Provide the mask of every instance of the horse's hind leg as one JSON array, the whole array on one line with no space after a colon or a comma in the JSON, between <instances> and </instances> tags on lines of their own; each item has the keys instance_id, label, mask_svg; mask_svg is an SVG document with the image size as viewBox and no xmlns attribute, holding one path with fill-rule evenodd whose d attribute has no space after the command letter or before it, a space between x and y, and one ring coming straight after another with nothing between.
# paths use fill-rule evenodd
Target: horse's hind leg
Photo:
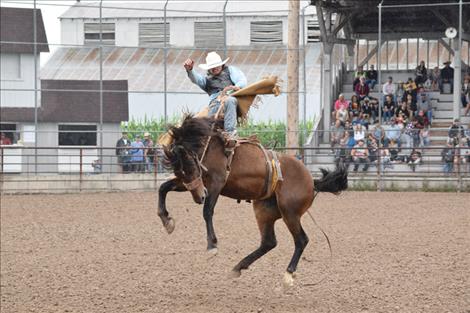
<instances>
[{"instance_id":1,"label":"horse's hind leg","mask_svg":"<svg viewBox=\"0 0 470 313\"><path fill-rule=\"evenodd\" d=\"M259 201L254 201L253 205L257 222L261 236L261 243L259 247L239 262L232 270L233 276L237 277L241 275L241 270L246 269L254 262L272 249L277 245L274 228L275 221L281 217L280 213L278 210L275 197L271 198L271 199Z\"/></svg>"},{"instance_id":2,"label":"horse's hind leg","mask_svg":"<svg viewBox=\"0 0 470 313\"><path fill-rule=\"evenodd\" d=\"M294 274L297 268L298 263L303 252L308 243L309 240L301 225L300 216L294 212L288 211L287 214L283 214L283 219L292 235L294 239L295 245L294 253L288 266L287 271L284 277L284 283L289 286L292 286L294 282Z\"/></svg>"}]
</instances>

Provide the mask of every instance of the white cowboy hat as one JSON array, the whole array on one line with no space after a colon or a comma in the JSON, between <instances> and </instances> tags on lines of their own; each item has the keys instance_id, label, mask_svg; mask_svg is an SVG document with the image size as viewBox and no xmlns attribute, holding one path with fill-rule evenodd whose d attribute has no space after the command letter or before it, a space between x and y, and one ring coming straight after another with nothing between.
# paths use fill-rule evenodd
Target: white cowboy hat
<instances>
[{"instance_id":1,"label":"white cowboy hat","mask_svg":"<svg viewBox=\"0 0 470 313\"><path fill-rule=\"evenodd\" d=\"M222 65L226 63L229 59L230 58L228 58L223 61L222 60L220 56L215 52L213 51L214 52L209 52L206 57L206 64L199 64L199 67L204 70L208 70Z\"/></svg>"}]
</instances>

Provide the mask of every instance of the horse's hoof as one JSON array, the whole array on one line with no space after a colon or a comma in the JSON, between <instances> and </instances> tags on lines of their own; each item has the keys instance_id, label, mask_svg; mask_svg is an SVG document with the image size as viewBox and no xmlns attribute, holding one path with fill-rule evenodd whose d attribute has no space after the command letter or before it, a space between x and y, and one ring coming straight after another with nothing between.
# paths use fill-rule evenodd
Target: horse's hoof
<instances>
[{"instance_id":1,"label":"horse's hoof","mask_svg":"<svg viewBox=\"0 0 470 313\"><path fill-rule=\"evenodd\" d=\"M170 234L174 231L175 227L175 222L173 218L169 218L167 223L165 225L166 230L168 234Z\"/></svg>"},{"instance_id":2,"label":"horse's hoof","mask_svg":"<svg viewBox=\"0 0 470 313\"><path fill-rule=\"evenodd\" d=\"M211 258L217 255L218 251L217 247L213 248L207 250L209 257L210 258Z\"/></svg>"},{"instance_id":3,"label":"horse's hoof","mask_svg":"<svg viewBox=\"0 0 470 313\"><path fill-rule=\"evenodd\" d=\"M289 287L293 287L294 283L294 279L295 275L294 273L286 272L284 275L284 281L283 279L284 287L289 288Z\"/></svg>"},{"instance_id":4,"label":"horse's hoof","mask_svg":"<svg viewBox=\"0 0 470 313\"><path fill-rule=\"evenodd\" d=\"M234 278L239 278L241 275L241 271L239 270L232 269L234 270L230 271L229 276L228 274L229 278L233 279Z\"/></svg>"}]
</instances>

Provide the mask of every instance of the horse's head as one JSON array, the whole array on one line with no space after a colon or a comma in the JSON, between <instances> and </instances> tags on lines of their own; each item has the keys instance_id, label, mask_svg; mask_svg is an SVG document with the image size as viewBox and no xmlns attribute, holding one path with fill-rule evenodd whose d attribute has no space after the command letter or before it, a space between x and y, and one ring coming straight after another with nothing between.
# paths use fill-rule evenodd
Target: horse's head
<instances>
[{"instance_id":1,"label":"horse's head","mask_svg":"<svg viewBox=\"0 0 470 313\"><path fill-rule=\"evenodd\" d=\"M183 145L172 145L171 149L165 149L165 154L168 161L175 174L183 183L186 189L191 192L194 201L199 204L203 204L207 195L207 190L203 184L202 175L203 170L199 160L197 154L192 151L188 151Z\"/></svg>"},{"instance_id":2,"label":"horse's head","mask_svg":"<svg viewBox=\"0 0 470 313\"><path fill-rule=\"evenodd\" d=\"M190 191L195 202L200 204L204 202L207 192L203 182L203 169L205 168L202 162L202 156L207 145L209 137L217 135L213 128L214 120L207 118L196 118L188 114L180 127L173 126L169 128L173 138L173 143L169 147L164 149L167 163L173 170L175 175L181 180L188 191Z\"/></svg>"}]
</instances>

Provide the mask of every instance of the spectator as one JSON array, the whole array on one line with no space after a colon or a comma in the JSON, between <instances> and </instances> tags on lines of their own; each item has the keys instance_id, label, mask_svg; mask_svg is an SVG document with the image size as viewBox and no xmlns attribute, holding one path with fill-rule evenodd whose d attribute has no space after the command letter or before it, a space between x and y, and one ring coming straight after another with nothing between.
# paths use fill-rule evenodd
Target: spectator
<instances>
[{"instance_id":1,"label":"spectator","mask_svg":"<svg viewBox=\"0 0 470 313\"><path fill-rule=\"evenodd\" d=\"M361 107L362 117L367 123L368 125L371 121L371 116L372 118L372 122L374 122L375 118L374 114L373 113L373 108L368 97L366 97L363 102L362 106Z\"/></svg>"},{"instance_id":2,"label":"spectator","mask_svg":"<svg viewBox=\"0 0 470 313\"><path fill-rule=\"evenodd\" d=\"M414 137L415 129L413 121L409 121L407 124L405 129L403 133L404 143L404 144L406 148L410 148L414 147Z\"/></svg>"},{"instance_id":3,"label":"spectator","mask_svg":"<svg viewBox=\"0 0 470 313\"><path fill-rule=\"evenodd\" d=\"M100 159L97 159L93 161L91 165L94 171L94 174L101 174L102 170L102 163Z\"/></svg>"},{"instance_id":4,"label":"spectator","mask_svg":"<svg viewBox=\"0 0 470 313\"><path fill-rule=\"evenodd\" d=\"M10 138L6 136L6 134L2 132L0 135L0 145L11 145L12 143L11 139Z\"/></svg>"},{"instance_id":5,"label":"spectator","mask_svg":"<svg viewBox=\"0 0 470 313\"><path fill-rule=\"evenodd\" d=\"M361 77L359 82L356 86L355 89L355 93L360 101L361 101L366 97L368 97L369 93L369 87L366 83L366 81L364 77Z\"/></svg>"},{"instance_id":6,"label":"spectator","mask_svg":"<svg viewBox=\"0 0 470 313\"><path fill-rule=\"evenodd\" d=\"M416 103L417 101L417 90L412 88L414 87L410 84L409 84L405 86L405 91L402 96L401 100L403 101L407 101L409 97L410 95L412 100L412 101Z\"/></svg>"},{"instance_id":7,"label":"spectator","mask_svg":"<svg viewBox=\"0 0 470 313\"><path fill-rule=\"evenodd\" d=\"M350 140L349 139L349 132L347 131L343 131L343 136L340 140L339 145L340 143L340 149L336 149L335 157L335 161L337 166L342 164L345 165L346 169L349 167L350 159L350 149L348 145Z\"/></svg>"},{"instance_id":8,"label":"spectator","mask_svg":"<svg viewBox=\"0 0 470 313\"><path fill-rule=\"evenodd\" d=\"M415 149L413 149L409 157L408 158L408 164L414 173L416 170L416 166L421 163L422 157L422 156L421 152Z\"/></svg>"},{"instance_id":9,"label":"spectator","mask_svg":"<svg viewBox=\"0 0 470 313\"><path fill-rule=\"evenodd\" d=\"M460 154L462 158L462 162L467 166L464 166L463 171L470 172L470 139L467 137L463 138L462 137L461 143Z\"/></svg>"},{"instance_id":10,"label":"spectator","mask_svg":"<svg viewBox=\"0 0 470 313\"><path fill-rule=\"evenodd\" d=\"M427 78L427 70L425 66L425 62L424 61L420 61L420 64L416 67L415 74L415 81L416 85L422 85L426 82Z\"/></svg>"},{"instance_id":11,"label":"spectator","mask_svg":"<svg viewBox=\"0 0 470 313\"><path fill-rule=\"evenodd\" d=\"M132 149L130 151L132 167L132 171L137 172L144 172L145 168L144 167L145 163L144 156L144 145L141 140L141 136L136 134L135 139L136 140L131 143L131 147Z\"/></svg>"},{"instance_id":12,"label":"spectator","mask_svg":"<svg viewBox=\"0 0 470 313\"><path fill-rule=\"evenodd\" d=\"M401 98L402 99L404 92L405 92L404 85L403 81L399 81L397 85L396 94L396 99L395 97L397 104Z\"/></svg>"},{"instance_id":13,"label":"spectator","mask_svg":"<svg viewBox=\"0 0 470 313\"><path fill-rule=\"evenodd\" d=\"M415 127L418 129L423 129L428 126L429 126L429 122L424 112L425 111L420 110L419 112L418 110L418 114L416 117L416 123Z\"/></svg>"},{"instance_id":14,"label":"spectator","mask_svg":"<svg viewBox=\"0 0 470 313\"><path fill-rule=\"evenodd\" d=\"M421 141L420 145L424 147L426 147L430 145L430 130L429 126L430 125L426 126L420 132Z\"/></svg>"},{"instance_id":15,"label":"spectator","mask_svg":"<svg viewBox=\"0 0 470 313\"><path fill-rule=\"evenodd\" d=\"M421 93L417 105L418 110L420 110L424 111L427 118L430 124L432 123L432 106L428 98L426 93Z\"/></svg>"},{"instance_id":16,"label":"spectator","mask_svg":"<svg viewBox=\"0 0 470 313\"><path fill-rule=\"evenodd\" d=\"M364 126L356 121L354 122L353 123L354 135L354 139L356 143L360 140L364 140L366 135L366 130Z\"/></svg>"},{"instance_id":17,"label":"spectator","mask_svg":"<svg viewBox=\"0 0 470 313\"><path fill-rule=\"evenodd\" d=\"M348 101L344 99L344 95L343 94L339 94L338 99L335 101L334 106L334 110L332 113L333 122L335 119L336 121L336 114L338 110L342 107L345 107L347 111L349 109L349 105Z\"/></svg>"},{"instance_id":18,"label":"spectator","mask_svg":"<svg viewBox=\"0 0 470 313\"><path fill-rule=\"evenodd\" d=\"M385 133L384 129L379 122L377 122L374 127L374 129L372 133L373 137L374 137L378 144L384 144Z\"/></svg>"},{"instance_id":19,"label":"spectator","mask_svg":"<svg viewBox=\"0 0 470 313\"><path fill-rule=\"evenodd\" d=\"M366 72L366 76L365 74L366 79L366 83L369 87L370 89L374 89L375 86L377 82L378 77L378 73L377 72L374 68L374 66L372 63L370 66L370 70Z\"/></svg>"},{"instance_id":20,"label":"spectator","mask_svg":"<svg viewBox=\"0 0 470 313\"><path fill-rule=\"evenodd\" d=\"M335 124L337 120L338 122L339 120L340 126L344 127L347 120L349 120L349 114L345 107L340 107L336 113L336 117L335 122Z\"/></svg>"},{"instance_id":21,"label":"spectator","mask_svg":"<svg viewBox=\"0 0 470 313\"><path fill-rule=\"evenodd\" d=\"M401 144L401 130L397 122L395 117L392 117L390 125L386 130L385 133L385 140L383 140L387 143L387 147L392 141L396 143L399 148Z\"/></svg>"},{"instance_id":22,"label":"spectator","mask_svg":"<svg viewBox=\"0 0 470 313\"><path fill-rule=\"evenodd\" d=\"M464 114L466 117L467 115L470 111L470 80L469 78L465 78L463 84L462 83L461 99L462 105L465 109Z\"/></svg>"},{"instance_id":23,"label":"spectator","mask_svg":"<svg viewBox=\"0 0 470 313\"><path fill-rule=\"evenodd\" d=\"M365 73L366 74L363 69L363 66L358 66L353 82L353 91L355 91L356 85L359 84L361 77L365 77Z\"/></svg>"},{"instance_id":24,"label":"spectator","mask_svg":"<svg viewBox=\"0 0 470 313\"><path fill-rule=\"evenodd\" d=\"M388 78L388 80L383 86L383 98L385 102L385 98L387 95L391 96L394 101L396 100L395 96L396 90L395 84L393 83L393 79L390 75Z\"/></svg>"},{"instance_id":25,"label":"spectator","mask_svg":"<svg viewBox=\"0 0 470 313\"><path fill-rule=\"evenodd\" d=\"M407 104L406 102L402 102L400 106L396 111L396 117L399 118L401 117L401 121L406 123L410 116L410 112L408 109Z\"/></svg>"},{"instance_id":26,"label":"spectator","mask_svg":"<svg viewBox=\"0 0 470 313\"><path fill-rule=\"evenodd\" d=\"M417 107L417 103L413 98L411 95L407 95L407 99L406 100L407 104L407 108L408 108L410 114L410 118L414 117L417 113L418 108Z\"/></svg>"},{"instance_id":27,"label":"spectator","mask_svg":"<svg viewBox=\"0 0 470 313\"><path fill-rule=\"evenodd\" d=\"M460 120L455 118L453 124L449 127L448 136L450 138L458 138L465 137L465 133L464 129L460 124Z\"/></svg>"},{"instance_id":28,"label":"spectator","mask_svg":"<svg viewBox=\"0 0 470 313\"><path fill-rule=\"evenodd\" d=\"M389 95L388 94L385 98L385 101L383 107L384 114L383 112L385 124L386 123L389 123L392 116L395 114L396 106L395 102L394 102L392 97Z\"/></svg>"},{"instance_id":29,"label":"spectator","mask_svg":"<svg viewBox=\"0 0 470 313\"><path fill-rule=\"evenodd\" d=\"M431 89L432 91L436 91L440 89L440 84L441 76L440 78L441 73L439 68L437 65L431 72L430 76L431 84Z\"/></svg>"},{"instance_id":30,"label":"spectator","mask_svg":"<svg viewBox=\"0 0 470 313\"><path fill-rule=\"evenodd\" d=\"M330 144L332 152L335 153L335 149L334 148L336 145L340 144L340 140L344 137L344 123L343 126L338 118L335 123L335 125L331 131L331 137Z\"/></svg>"},{"instance_id":31,"label":"spectator","mask_svg":"<svg viewBox=\"0 0 470 313\"><path fill-rule=\"evenodd\" d=\"M351 98L351 101L349 105L349 119L352 121L356 119L359 116L361 107L360 103L357 96L355 95L354 94Z\"/></svg>"},{"instance_id":32,"label":"spectator","mask_svg":"<svg viewBox=\"0 0 470 313\"><path fill-rule=\"evenodd\" d=\"M396 141L392 139L393 140L390 140L388 147L390 154L390 158L392 162L398 161L399 159L398 160L399 147Z\"/></svg>"},{"instance_id":33,"label":"spectator","mask_svg":"<svg viewBox=\"0 0 470 313\"><path fill-rule=\"evenodd\" d=\"M130 148L130 141L129 141L127 132L122 132L122 137L117 141L116 148L116 154L118 161L118 163L121 168L121 173L127 173L131 170L130 157L129 146Z\"/></svg>"},{"instance_id":34,"label":"spectator","mask_svg":"<svg viewBox=\"0 0 470 313\"><path fill-rule=\"evenodd\" d=\"M368 150L368 154L370 163L372 163L376 161L378 156L378 145L379 145L376 139L373 135L374 134L368 134L367 138L367 142L366 142Z\"/></svg>"},{"instance_id":35,"label":"spectator","mask_svg":"<svg viewBox=\"0 0 470 313\"><path fill-rule=\"evenodd\" d=\"M442 94L444 91L444 84L446 83L450 84L450 93L454 92L453 91L453 84L454 70L451 66L450 68L451 61L447 61L443 63L445 65L443 69L441 69L440 73L440 77L441 79L439 84L440 90Z\"/></svg>"},{"instance_id":36,"label":"spectator","mask_svg":"<svg viewBox=\"0 0 470 313\"><path fill-rule=\"evenodd\" d=\"M366 146L365 147L364 139L360 139L351 151L351 156L354 163L354 172L358 172L359 166L362 162L364 164L363 171L366 172L369 166L368 150Z\"/></svg>"},{"instance_id":37,"label":"spectator","mask_svg":"<svg viewBox=\"0 0 470 313\"><path fill-rule=\"evenodd\" d=\"M391 161L391 154L388 148L384 147L379 150L380 162L382 172L384 172L386 168L392 168L393 170L393 165Z\"/></svg>"},{"instance_id":38,"label":"spectator","mask_svg":"<svg viewBox=\"0 0 470 313\"><path fill-rule=\"evenodd\" d=\"M154 157L154 151L155 153L154 145L153 141L150 135L151 134L147 132L145 133L144 134L144 139L143 144L145 148L144 152L145 164L145 169L148 173L153 171Z\"/></svg>"},{"instance_id":39,"label":"spectator","mask_svg":"<svg viewBox=\"0 0 470 313\"><path fill-rule=\"evenodd\" d=\"M452 172L453 168L455 154L455 150L454 145L452 141L448 140L446 146L447 147L443 149L441 153L443 165L443 170L445 174L449 174Z\"/></svg>"}]
</instances>

